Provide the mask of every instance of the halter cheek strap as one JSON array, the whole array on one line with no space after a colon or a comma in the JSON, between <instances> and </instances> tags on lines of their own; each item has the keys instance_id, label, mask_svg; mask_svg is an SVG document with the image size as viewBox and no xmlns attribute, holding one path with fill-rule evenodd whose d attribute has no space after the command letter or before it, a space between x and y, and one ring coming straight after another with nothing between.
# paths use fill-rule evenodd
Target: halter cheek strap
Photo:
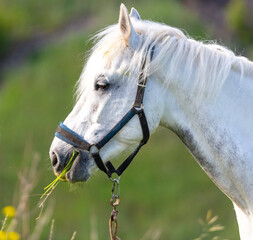
<instances>
[{"instance_id":1,"label":"halter cheek strap","mask_svg":"<svg viewBox=\"0 0 253 240\"><path fill-rule=\"evenodd\" d=\"M144 111L143 101L146 83L147 83L147 76L144 77L144 70L146 62L146 57L142 66L141 72L139 76L136 97L132 107L118 123L99 141L95 144L91 144L75 132L69 128L61 122L57 128L55 136L78 149L86 150L91 154L98 168L104 172L110 177L114 172L119 176L122 174L132 161L142 146L146 144L150 136L149 129L146 117ZM141 126L143 137L138 146L128 158L116 169L110 161L106 161L105 165L99 153L100 149L107 143L128 123L135 115L138 115L139 121ZM152 60L155 47L154 45L151 50L150 60ZM147 51L148 52L150 47L149 47Z\"/></svg>"}]
</instances>

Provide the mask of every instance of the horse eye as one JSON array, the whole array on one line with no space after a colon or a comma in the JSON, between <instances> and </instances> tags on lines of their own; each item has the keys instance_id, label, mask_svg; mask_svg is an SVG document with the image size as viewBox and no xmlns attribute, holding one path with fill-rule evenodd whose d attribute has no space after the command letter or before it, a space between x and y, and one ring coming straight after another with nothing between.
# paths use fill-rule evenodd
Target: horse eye
<instances>
[{"instance_id":1,"label":"horse eye","mask_svg":"<svg viewBox=\"0 0 253 240\"><path fill-rule=\"evenodd\" d=\"M97 82L95 86L95 90L106 90L109 86L109 84L105 82Z\"/></svg>"},{"instance_id":2,"label":"horse eye","mask_svg":"<svg viewBox=\"0 0 253 240\"><path fill-rule=\"evenodd\" d=\"M106 78L104 77L106 76L99 76L95 85L95 90L106 90L109 86L109 84Z\"/></svg>"}]
</instances>

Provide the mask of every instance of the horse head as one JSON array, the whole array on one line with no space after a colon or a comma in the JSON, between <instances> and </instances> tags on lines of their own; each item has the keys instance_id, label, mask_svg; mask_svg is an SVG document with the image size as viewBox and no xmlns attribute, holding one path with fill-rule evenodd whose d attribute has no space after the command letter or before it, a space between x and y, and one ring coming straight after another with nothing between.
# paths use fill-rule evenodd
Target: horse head
<instances>
[{"instance_id":1,"label":"horse head","mask_svg":"<svg viewBox=\"0 0 253 240\"><path fill-rule=\"evenodd\" d=\"M140 76L140 71L144 75L149 77L146 87L144 100L145 112L149 131L153 132L158 127L162 114L162 103L157 96L161 87L159 83L153 80L155 76L150 74L151 70L151 58L147 56L146 52L150 52L150 44L153 39L145 39L145 32L139 32L135 29L135 25L141 25L141 19L137 11L133 8L129 16L126 7L122 4L120 10L119 23L108 28L96 36L98 40L93 49L79 80L78 85L77 101L73 109L64 122L63 124L91 144L95 144L105 136L122 118L131 108L136 96L137 83ZM103 162L113 159L122 153L130 151L136 147L143 137L143 133L137 116L133 116L127 124L100 149L99 153ZM71 168L65 176L66 180L71 182L84 181L88 180L92 172L96 167L93 155L89 151L78 149L79 153ZM59 138L55 137L50 148L50 156L55 175L59 175L62 171L68 162L72 153L73 146ZM146 56L145 60L142 56Z\"/></svg>"}]
</instances>

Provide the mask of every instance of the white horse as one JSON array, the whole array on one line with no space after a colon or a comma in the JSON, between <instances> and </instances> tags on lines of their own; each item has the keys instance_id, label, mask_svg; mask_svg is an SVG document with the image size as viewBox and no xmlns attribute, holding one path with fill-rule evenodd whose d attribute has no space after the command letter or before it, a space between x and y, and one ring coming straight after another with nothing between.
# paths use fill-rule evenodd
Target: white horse
<instances>
[{"instance_id":1,"label":"white horse","mask_svg":"<svg viewBox=\"0 0 253 240\"><path fill-rule=\"evenodd\" d=\"M150 46L155 46L153 59L146 62L144 74L149 76L146 87L144 99L145 111L150 131L153 132L160 126L170 129L178 135L203 169L214 182L233 202L237 216L241 240L253 240L253 63L245 58L235 56L229 49L213 44L206 44L189 38L179 30L163 24L142 20L134 8L129 15L126 7L122 4L120 10L119 23L105 29L95 37L97 42L92 51L78 83L77 103L63 123L91 143L95 143L105 135L125 114L129 109L134 100L136 92L136 85L142 63ZM136 147L142 137L142 131L138 119L135 115L100 151L100 155L104 162L117 156L122 152ZM90 153L81 150L70 170L66 175L67 180L73 182L87 180L96 166ZM74 147L55 137L50 150L51 161L56 175L60 173L68 161Z\"/></svg>"}]
</instances>

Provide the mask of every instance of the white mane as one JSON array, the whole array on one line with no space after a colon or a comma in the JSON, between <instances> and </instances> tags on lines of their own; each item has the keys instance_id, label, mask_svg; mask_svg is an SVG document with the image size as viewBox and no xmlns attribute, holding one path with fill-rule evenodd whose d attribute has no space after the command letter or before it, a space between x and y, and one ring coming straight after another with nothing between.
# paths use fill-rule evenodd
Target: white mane
<instances>
[{"instance_id":1,"label":"white mane","mask_svg":"<svg viewBox=\"0 0 253 240\"><path fill-rule=\"evenodd\" d=\"M145 72L147 74L151 74L163 67L166 66L167 71L165 75L165 87L168 88L172 80L183 79L185 83L192 92L195 99L199 99L203 97L208 97L216 95L223 85L231 70L238 72L241 76L241 80L244 75L253 75L253 63L248 60L244 57L238 57L231 51L219 45L211 43L204 43L190 38L178 29L159 23L148 21L131 19L136 32L140 34L142 39L133 54L129 67L128 74L135 76L134 73L139 72L144 59L149 48L155 45L155 56L153 60L147 62ZM82 80L88 75L89 67L92 61L92 55L99 51L103 51L103 56L109 65L115 57L123 52L126 48L121 35L118 25L112 25L107 28L93 37L96 43L91 52L91 56L88 61L79 82L79 87L77 92L79 95L84 91L86 83Z\"/></svg>"}]
</instances>

